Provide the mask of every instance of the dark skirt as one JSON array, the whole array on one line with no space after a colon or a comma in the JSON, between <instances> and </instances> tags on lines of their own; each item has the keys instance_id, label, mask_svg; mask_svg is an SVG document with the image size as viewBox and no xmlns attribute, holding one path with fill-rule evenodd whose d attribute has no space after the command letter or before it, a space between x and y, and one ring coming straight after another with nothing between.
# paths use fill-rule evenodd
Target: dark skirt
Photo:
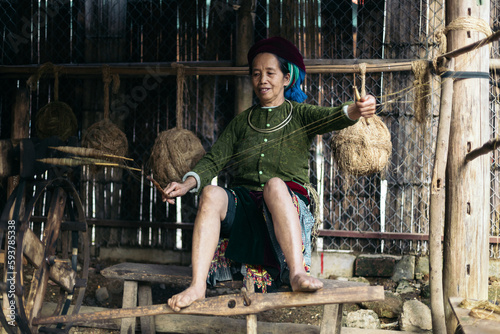
<instances>
[{"instance_id":1,"label":"dark skirt","mask_svg":"<svg viewBox=\"0 0 500 334\"><path fill-rule=\"evenodd\" d=\"M249 191L245 188L238 187L231 190L236 197L236 206L234 222L229 237L220 240L212 262L207 282L213 286L219 281L242 279L247 276L253 278L256 292L275 292L282 284L289 285L288 268L282 251L277 241L270 212L262 199L262 192ZM314 220L307 206L305 197L290 190L290 194L300 219L302 232L302 243L304 258L304 264L306 272L310 273L311 253L311 231L314 224Z\"/></svg>"}]
</instances>

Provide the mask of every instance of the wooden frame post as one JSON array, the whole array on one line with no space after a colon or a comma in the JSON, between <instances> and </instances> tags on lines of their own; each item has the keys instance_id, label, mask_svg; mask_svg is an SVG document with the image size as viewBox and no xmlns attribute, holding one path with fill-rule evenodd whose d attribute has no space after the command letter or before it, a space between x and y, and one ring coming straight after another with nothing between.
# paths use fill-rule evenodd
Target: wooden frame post
<instances>
[{"instance_id":1,"label":"wooden frame post","mask_svg":"<svg viewBox=\"0 0 500 334\"><path fill-rule=\"evenodd\" d=\"M236 49L235 66L243 66L247 65L247 53L253 43L253 37L254 27L252 13L255 9L253 8L254 4L254 0L245 0L240 1L241 5L238 11L237 45ZM251 81L248 74L244 76L235 76L236 88L236 92L235 106L236 114L240 113L252 105L253 95L253 90Z\"/></svg>"},{"instance_id":2,"label":"wooden frame post","mask_svg":"<svg viewBox=\"0 0 500 334\"><path fill-rule=\"evenodd\" d=\"M443 276L446 313L447 333L455 333L456 320L448 303L449 297L459 297L475 299L487 299L488 273L488 246L490 177L488 157L484 156L468 163L465 162L465 156L471 149L480 145L488 140L490 135L489 122L489 81L483 78L454 79L450 133L447 169L444 250L444 269ZM490 17L490 1L482 1L480 5L476 1L464 0L452 0L447 3L447 24L459 18L468 17L482 19L489 23ZM478 72L489 73L489 50L485 47L481 47L455 58L455 71ZM448 50L454 50L484 38L484 33L464 28L448 32Z\"/></svg>"}]
</instances>

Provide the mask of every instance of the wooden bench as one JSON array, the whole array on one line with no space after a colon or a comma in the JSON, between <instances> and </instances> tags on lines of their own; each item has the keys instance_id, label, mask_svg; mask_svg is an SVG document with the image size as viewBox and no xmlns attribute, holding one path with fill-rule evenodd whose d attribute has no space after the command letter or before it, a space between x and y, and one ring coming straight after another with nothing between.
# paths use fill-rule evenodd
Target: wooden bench
<instances>
[{"instance_id":1,"label":"wooden bench","mask_svg":"<svg viewBox=\"0 0 500 334\"><path fill-rule=\"evenodd\" d=\"M209 314L206 309L219 309L220 315L247 314L247 333L256 333L257 322L255 314L260 310L309 305L323 305L323 313L320 334L340 334L342 311L342 303L352 303L365 301L384 300L383 286L370 286L366 284L355 282L327 280L322 280L325 288L313 293L303 293L281 292L269 294L254 294L250 291L244 294L246 306L236 305L228 308L228 302L222 296L205 299L203 302L197 302L179 313L198 314ZM135 263L122 263L101 270L101 274L107 278L120 279L124 280L123 299L122 308L129 308L152 305L151 283L171 283L189 285L191 278L191 269L186 267ZM140 324L141 332L145 334L155 333L154 316L140 316ZM121 333L133 333L136 327L136 318L123 318L121 326ZM242 288L242 282L230 282L220 285L233 288ZM199 310L190 312L194 308ZM224 308L228 309L226 311L220 310Z\"/></svg>"}]
</instances>

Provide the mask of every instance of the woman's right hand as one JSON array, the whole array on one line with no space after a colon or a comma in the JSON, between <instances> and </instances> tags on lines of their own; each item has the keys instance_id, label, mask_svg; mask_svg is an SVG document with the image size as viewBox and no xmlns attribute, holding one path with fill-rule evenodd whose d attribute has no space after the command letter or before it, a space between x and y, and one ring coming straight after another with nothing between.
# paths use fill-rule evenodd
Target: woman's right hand
<instances>
[{"instance_id":1,"label":"woman's right hand","mask_svg":"<svg viewBox=\"0 0 500 334\"><path fill-rule=\"evenodd\" d=\"M196 179L190 175L184 182L172 182L167 185L163 191L162 198L163 202L167 202L171 204L175 204L175 198L185 195L187 192L196 187L197 183Z\"/></svg>"}]
</instances>

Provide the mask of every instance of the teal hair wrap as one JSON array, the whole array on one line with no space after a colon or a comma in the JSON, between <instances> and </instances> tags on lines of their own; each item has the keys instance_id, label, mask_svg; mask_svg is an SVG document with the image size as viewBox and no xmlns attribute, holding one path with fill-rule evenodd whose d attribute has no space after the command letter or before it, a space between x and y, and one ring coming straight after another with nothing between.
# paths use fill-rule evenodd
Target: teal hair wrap
<instances>
[{"instance_id":1,"label":"teal hair wrap","mask_svg":"<svg viewBox=\"0 0 500 334\"><path fill-rule=\"evenodd\" d=\"M290 83L286 86L285 91L285 98L301 103L307 98L307 95L302 91L300 86L305 78L305 71L304 71L294 64L288 61L288 67L290 74Z\"/></svg>"}]
</instances>

